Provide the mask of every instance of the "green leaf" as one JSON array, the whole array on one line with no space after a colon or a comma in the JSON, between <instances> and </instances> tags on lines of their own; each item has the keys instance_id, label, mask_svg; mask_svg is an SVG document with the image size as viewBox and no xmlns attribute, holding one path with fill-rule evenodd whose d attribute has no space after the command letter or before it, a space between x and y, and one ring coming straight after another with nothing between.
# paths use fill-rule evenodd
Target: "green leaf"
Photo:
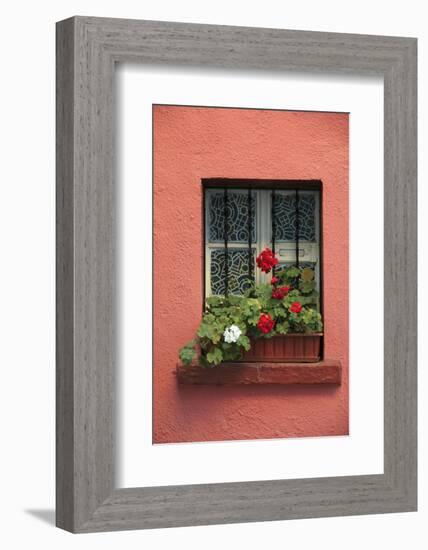
<instances>
[{"instance_id":1,"label":"green leaf","mask_svg":"<svg viewBox=\"0 0 428 550\"><path fill-rule=\"evenodd\" d=\"M314 270L309 267L306 267L302 269L301 275L301 279L304 281L311 281L314 279L315 275L315 274Z\"/></svg>"},{"instance_id":2,"label":"green leaf","mask_svg":"<svg viewBox=\"0 0 428 550\"><path fill-rule=\"evenodd\" d=\"M189 366L192 362L193 360L196 356L196 352L194 348L194 344L192 340L192 342L186 345L180 349L179 354L180 359L184 365Z\"/></svg>"},{"instance_id":3,"label":"green leaf","mask_svg":"<svg viewBox=\"0 0 428 550\"><path fill-rule=\"evenodd\" d=\"M217 365L220 364L223 358L223 354L220 348L216 347L213 347L207 354L207 361L211 364Z\"/></svg>"},{"instance_id":4,"label":"green leaf","mask_svg":"<svg viewBox=\"0 0 428 550\"><path fill-rule=\"evenodd\" d=\"M289 329L289 323L286 321L279 323L276 324L275 329L278 334L287 334Z\"/></svg>"},{"instance_id":5,"label":"green leaf","mask_svg":"<svg viewBox=\"0 0 428 550\"><path fill-rule=\"evenodd\" d=\"M315 288L315 281L308 281L304 282L301 282L299 286L299 290L300 289L302 293L307 294L311 293Z\"/></svg>"},{"instance_id":6,"label":"green leaf","mask_svg":"<svg viewBox=\"0 0 428 550\"><path fill-rule=\"evenodd\" d=\"M206 338L211 339L214 333L213 326L203 321L200 325L197 334L200 338Z\"/></svg>"},{"instance_id":7,"label":"green leaf","mask_svg":"<svg viewBox=\"0 0 428 550\"><path fill-rule=\"evenodd\" d=\"M249 338L245 335L241 335L238 340L237 343L239 346L243 347L245 351L246 351L250 350L251 346L251 343Z\"/></svg>"},{"instance_id":8,"label":"green leaf","mask_svg":"<svg viewBox=\"0 0 428 550\"><path fill-rule=\"evenodd\" d=\"M230 344L232 343L223 343L221 347L223 356L223 361L234 361L240 359L242 355L242 351L236 343Z\"/></svg>"},{"instance_id":9,"label":"green leaf","mask_svg":"<svg viewBox=\"0 0 428 550\"><path fill-rule=\"evenodd\" d=\"M290 291L287 296L291 298L296 298L300 296L300 293L298 289L294 289Z\"/></svg>"},{"instance_id":10,"label":"green leaf","mask_svg":"<svg viewBox=\"0 0 428 550\"><path fill-rule=\"evenodd\" d=\"M299 276L300 274L300 269L294 266L289 266L285 271L285 276L288 278L295 278Z\"/></svg>"},{"instance_id":11,"label":"green leaf","mask_svg":"<svg viewBox=\"0 0 428 550\"><path fill-rule=\"evenodd\" d=\"M211 338L211 340L213 343L214 344L218 344L221 340L222 336L222 332L213 332L213 334Z\"/></svg>"},{"instance_id":12,"label":"green leaf","mask_svg":"<svg viewBox=\"0 0 428 550\"><path fill-rule=\"evenodd\" d=\"M206 305L211 308L212 307L218 307L222 305L223 305L224 299L223 297L217 296L211 296L206 299Z\"/></svg>"}]
</instances>

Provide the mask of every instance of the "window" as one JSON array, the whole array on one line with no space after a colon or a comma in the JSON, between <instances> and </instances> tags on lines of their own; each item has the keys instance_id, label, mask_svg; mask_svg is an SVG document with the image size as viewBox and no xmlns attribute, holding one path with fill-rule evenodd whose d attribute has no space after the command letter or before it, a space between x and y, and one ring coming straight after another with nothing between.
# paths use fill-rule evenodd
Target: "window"
<instances>
[{"instance_id":1,"label":"window","mask_svg":"<svg viewBox=\"0 0 428 550\"><path fill-rule=\"evenodd\" d=\"M301 185L290 188L278 188L234 187L231 181L224 187L205 187L205 295L241 294L251 286L252 282L258 283L269 282L272 274L265 274L256 269L255 259L264 248L268 247L275 251L279 263L276 269L291 265L308 266L314 269L318 288L320 279L320 189L308 189Z\"/></svg>"}]
</instances>

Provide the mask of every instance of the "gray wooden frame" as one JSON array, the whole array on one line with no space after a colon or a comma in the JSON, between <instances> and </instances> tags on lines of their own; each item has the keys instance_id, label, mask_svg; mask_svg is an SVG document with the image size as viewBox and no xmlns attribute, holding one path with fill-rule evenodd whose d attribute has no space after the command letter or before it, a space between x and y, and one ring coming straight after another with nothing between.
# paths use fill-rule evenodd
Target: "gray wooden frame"
<instances>
[{"instance_id":1,"label":"gray wooden frame","mask_svg":"<svg viewBox=\"0 0 428 550\"><path fill-rule=\"evenodd\" d=\"M360 514L413 511L417 505L416 246L416 39L410 38L343 34L80 17L76 17L57 23L57 526L73 532L84 532L289 519ZM384 79L385 114L384 138L385 150L385 310L384 473L379 475L120 489L114 487L114 383L115 343L114 310L115 269L114 262L115 224L113 88L115 62L132 62L147 64L156 63L274 71L332 71L340 73L382 75Z\"/></svg>"}]
</instances>

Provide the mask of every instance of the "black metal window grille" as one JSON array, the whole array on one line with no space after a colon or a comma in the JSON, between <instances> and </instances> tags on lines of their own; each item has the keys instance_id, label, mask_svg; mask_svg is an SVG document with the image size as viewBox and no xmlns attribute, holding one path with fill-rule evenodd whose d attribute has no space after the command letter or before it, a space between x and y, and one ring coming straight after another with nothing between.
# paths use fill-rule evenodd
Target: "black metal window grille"
<instances>
[{"instance_id":1,"label":"black metal window grille","mask_svg":"<svg viewBox=\"0 0 428 550\"><path fill-rule=\"evenodd\" d=\"M229 215L228 192L228 187L223 189L224 202L223 200L224 213L224 240L225 262L224 270L225 276L225 296L228 296L229 290L229 254L228 250L229 236ZM254 270L253 261L252 238L252 195L251 188L248 188L247 193L248 206L247 210L248 214L248 277L250 284L254 284ZM294 188L295 198L295 246L295 265L299 268L299 190ZM275 253L276 239L276 227L277 223L276 214L277 210L275 207L276 193L275 189L271 189L271 240L273 253ZM273 276L275 273L275 265L272 271Z\"/></svg>"},{"instance_id":2,"label":"black metal window grille","mask_svg":"<svg viewBox=\"0 0 428 550\"><path fill-rule=\"evenodd\" d=\"M252 199L251 190L249 187L247 196L248 202L248 278L251 285L253 282L253 263L252 240Z\"/></svg>"}]
</instances>

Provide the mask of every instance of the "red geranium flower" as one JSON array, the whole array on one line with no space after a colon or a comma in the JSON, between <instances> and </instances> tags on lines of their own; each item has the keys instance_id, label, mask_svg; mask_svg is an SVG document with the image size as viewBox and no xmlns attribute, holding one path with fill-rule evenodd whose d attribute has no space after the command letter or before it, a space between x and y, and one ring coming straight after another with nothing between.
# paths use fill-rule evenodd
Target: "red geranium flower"
<instances>
[{"instance_id":1,"label":"red geranium flower","mask_svg":"<svg viewBox=\"0 0 428 550\"><path fill-rule=\"evenodd\" d=\"M279 278L275 276L273 276L271 280L271 283L269 284L274 285L279 282Z\"/></svg>"},{"instance_id":2,"label":"red geranium flower","mask_svg":"<svg viewBox=\"0 0 428 550\"><path fill-rule=\"evenodd\" d=\"M302 306L301 303L296 301L297 302L293 302L290 307L290 311L297 314L298 313L302 310Z\"/></svg>"},{"instance_id":3,"label":"red geranium flower","mask_svg":"<svg viewBox=\"0 0 428 550\"><path fill-rule=\"evenodd\" d=\"M290 289L291 288L287 286L284 286L277 288L272 291L272 298L280 300L282 300L289 291Z\"/></svg>"},{"instance_id":4,"label":"red geranium flower","mask_svg":"<svg viewBox=\"0 0 428 550\"><path fill-rule=\"evenodd\" d=\"M269 248L265 248L259 255L256 259L257 265L264 273L269 273L274 266L278 264L278 260L275 256L273 252Z\"/></svg>"},{"instance_id":5,"label":"red geranium flower","mask_svg":"<svg viewBox=\"0 0 428 550\"><path fill-rule=\"evenodd\" d=\"M260 331L264 334L268 333L273 329L275 322L270 316L269 314L263 313L260 316L257 326Z\"/></svg>"}]
</instances>

